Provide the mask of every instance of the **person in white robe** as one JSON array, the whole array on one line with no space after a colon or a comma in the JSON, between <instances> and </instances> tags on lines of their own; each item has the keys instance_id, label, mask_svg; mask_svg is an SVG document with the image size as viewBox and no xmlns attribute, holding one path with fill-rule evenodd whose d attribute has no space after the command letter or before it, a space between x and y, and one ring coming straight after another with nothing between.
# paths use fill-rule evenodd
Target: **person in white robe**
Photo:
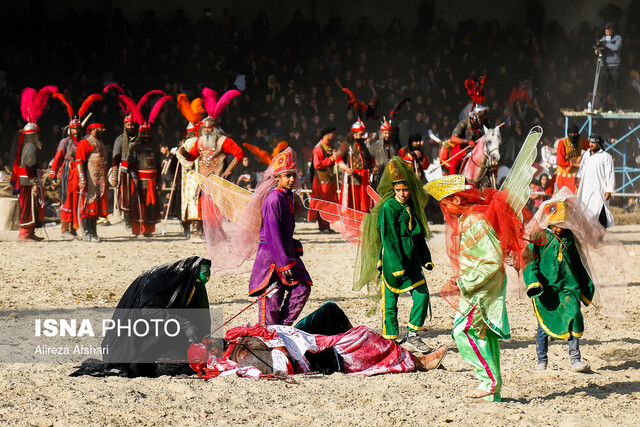
<instances>
[{"instance_id":1,"label":"person in white robe","mask_svg":"<svg viewBox=\"0 0 640 427\"><path fill-rule=\"evenodd\" d=\"M614 219L609 209L609 203L611 196L615 191L615 185L614 162L612 156L604 150L604 142L600 136L594 135L589 137L589 149L583 156L577 175L579 180L577 196L599 219L600 223L606 228L611 228L614 224Z\"/></svg>"}]
</instances>

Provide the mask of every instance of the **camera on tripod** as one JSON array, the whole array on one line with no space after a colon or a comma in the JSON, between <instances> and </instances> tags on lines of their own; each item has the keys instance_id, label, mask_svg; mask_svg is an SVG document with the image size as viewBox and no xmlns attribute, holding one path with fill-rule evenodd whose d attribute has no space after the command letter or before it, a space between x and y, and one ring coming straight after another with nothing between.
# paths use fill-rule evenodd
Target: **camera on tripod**
<instances>
[{"instance_id":1,"label":"camera on tripod","mask_svg":"<svg viewBox=\"0 0 640 427\"><path fill-rule=\"evenodd\" d=\"M606 48L603 41L597 40L593 46L598 56L602 56Z\"/></svg>"}]
</instances>

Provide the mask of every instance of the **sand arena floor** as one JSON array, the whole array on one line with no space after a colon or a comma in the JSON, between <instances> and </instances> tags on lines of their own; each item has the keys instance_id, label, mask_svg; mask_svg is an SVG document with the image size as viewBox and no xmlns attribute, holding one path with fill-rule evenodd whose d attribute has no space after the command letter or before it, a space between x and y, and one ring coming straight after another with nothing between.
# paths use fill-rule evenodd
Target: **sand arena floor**
<instances>
[{"instance_id":1,"label":"sand arena floor","mask_svg":"<svg viewBox=\"0 0 640 427\"><path fill-rule=\"evenodd\" d=\"M594 370L589 374L571 373L566 343L551 343L549 370L535 372L535 321L529 300L511 298L507 301L513 339L502 342L503 403L466 405L459 395L476 385L471 368L461 361L449 333L454 311L436 294L451 272L444 250L443 226L434 226L435 238L429 243L437 268L426 276L432 295L433 316L422 336L431 345L447 344L452 348L444 362L445 370L361 378L342 374L297 377L297 384L230 378L210 380L163 378L149 379L69 377L73 364L0 364L0 420L1 424L40 425L133 425L227 425L233 423L271 425L445 425L638 425L640 409L640 272L633 280L627 290L626 319L606 319L593 308L584 309L586 330L581 343L583 356ZM59 229L48 228L52 242L18 244L16 231L0 232L0 310L114 307L127 286L140 272L154 265L193 255L206 256L204 244L191 243L178 235L179 223L169 222L167 235L147 240L130 240L121 225L98 226L98 234L106 240L98 244L61 240ZM335 235L318 234L313 224L297 223L297 236L305 247L305 262L315 283L303 316L327 301L337 301L356 325L361 323L380 331L380 316L366 317L368 303L364 296L351 290L355 249ZM228 318L252 301L247 296L248 272L232 276L212 279L207 287L211 306L223 309ZM628 247L628 260L634 272L640 271L640 226L617 226L612 231ZM411 301L408 296L400 297L400 323L407 321ZM235 319L230 326L258 319L254 307Z\"/></svg>"}]
</instances>

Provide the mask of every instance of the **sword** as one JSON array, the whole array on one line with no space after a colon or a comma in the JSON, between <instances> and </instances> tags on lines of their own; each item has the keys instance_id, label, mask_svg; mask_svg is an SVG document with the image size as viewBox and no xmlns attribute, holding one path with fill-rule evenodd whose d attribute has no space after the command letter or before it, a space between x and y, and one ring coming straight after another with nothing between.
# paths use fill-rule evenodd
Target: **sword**
<instances>
[{"instance_id":1,"label":"sword","mask_svg":"<svg viewBox=\"0 0 640 427\"><path fill-rule=\"evenodd\" d=\"M79 228L81 232L81 235L84 239L85 233L84 227L81 216L81 212L84 207L86 203L86 197L83 201L83 198L84 190L80 189L78 193L79 195L79 199L77 205L77 216L79 224Z\"/></svg>"},{"instance_id":2,"label":"sword","mask_svg":"<svg viewBox=\"0 0 640 427\"><path fill-rule=\"evenodd\" d=\"M44 187L43 183L40 178L40 176L41 170L37 170L35 180L39 191L38 200L40 207L44 210L45 206L44 191ZM50 241L50 239L48 233L46 229L46 217L41 226L48 241Z\"/></svg>"},{"instance_id":3,"label":"sword","mask_svg":"<svg viewBox=\"0 0 640 427\"><path fill-rule=\"evenodd\" d=\"M354 175L350 175L351 186L352 204L353 209L357 209L356 205L355 194L355 180L353 176ZM350 167L353 174L353 151L351 146L349 146ZM347 205L348 207L348 202Z\"/></svg>"}]
</instances>

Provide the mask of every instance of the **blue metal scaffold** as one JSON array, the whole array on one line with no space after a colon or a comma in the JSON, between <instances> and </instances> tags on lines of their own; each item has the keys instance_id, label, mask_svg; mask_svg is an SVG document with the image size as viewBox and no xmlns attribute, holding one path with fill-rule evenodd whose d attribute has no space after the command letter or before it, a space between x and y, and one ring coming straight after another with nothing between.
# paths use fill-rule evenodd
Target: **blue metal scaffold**
<instances>
[{"instance_id":1,"label":"blue metal scaffold","mask_svg":"<svg viewBox=\"0 0 640 427\"><path fill-rule=\"evenodd\" d=\"M630 148L640 145L640 112L598 112L576 111L564 109L561 111L565 118L565 136L567 133L570 119L577 121L585 120L582 124L576 123L579 126L581 134L586 128L588 131L587 135L591 135L593 130L593 122L597 120L622 120L627 121L626 132L612 143L605 141L605 150L616 153L622 160L622 165L615 167L615 173L621 177L621 180L617 179L615 181L621 185L616 189L617 193L625 194L632 193L634 182L640 179L640 168L632 166L634 159L632 158Z\"/></svg>"}]
</instances>

